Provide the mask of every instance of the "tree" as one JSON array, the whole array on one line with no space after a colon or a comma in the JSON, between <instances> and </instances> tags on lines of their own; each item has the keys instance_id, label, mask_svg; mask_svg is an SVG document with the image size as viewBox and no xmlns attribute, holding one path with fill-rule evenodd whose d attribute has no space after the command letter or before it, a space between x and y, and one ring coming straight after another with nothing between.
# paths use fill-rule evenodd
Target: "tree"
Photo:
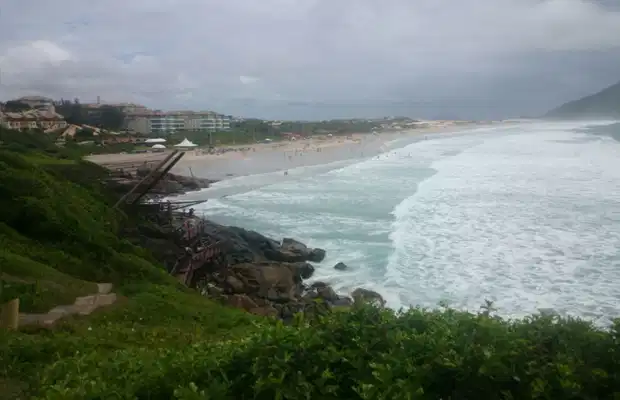
<instances>
[{"instance_id":1,"label":"tree","mask_svg":"<svg viewBox=\"0 0 620 400\"><path fill-rule=\"evenodd\" d=\"M6 112L21 112L26 111L31 109L31 108L28 104L18 101L14 100L10 100L5 103L4 108Z\"/></svg>"},{"instance_id":2,"label":"tree","mask_svg":"<svg viewBox=\"0 0 620 400\"><path fill-rule=\"evenodd\" d=\"M80 104L78 99L76 98L73 102L65 100L61 100L61 102L55 106L57 112L62 115L69 124L81 125L87 122L86 113L82 105Z\"/></svg>"},{"instance_id":3,"label":"tree","mask_svg":"<svg viewBox=\"0 0 620 400\"><path fill-rule=\"evenodd\" d=\"M102 106L100 109L100 124L102 128L110 130L118 130L122 129L124 121L125 116L123 112L116 107L108 106Z\"/></svg>"}]
</instances>

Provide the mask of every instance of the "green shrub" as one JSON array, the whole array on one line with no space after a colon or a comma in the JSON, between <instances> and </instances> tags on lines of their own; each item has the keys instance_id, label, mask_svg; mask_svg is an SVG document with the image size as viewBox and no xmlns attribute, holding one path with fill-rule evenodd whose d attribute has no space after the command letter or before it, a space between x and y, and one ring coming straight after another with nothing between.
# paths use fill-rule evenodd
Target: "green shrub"
<instances>
[{"instance_id":1,"label":"green shrub","mask_svg":"<svg viewBox=\"0 0 620 400\"><path fill-rule=\"evenodd\" d=\"M335 313L312 324L299 320L296 326L273 325L243 339L216 342L204 341L182 348L136 348L119 350L109 354L87 353L60 360L49 367L43 375L44 389L41 398L53 399L103 398L113 392L118 398L159 399L183 398L210 399L417 399L613 399L620 393L618 330L600 331L585 322L548 316L538 316L518 321L508 321L497 318L448 310L433 311L414 309L401 314L363 306L346 313Z\"/></svg>"},{"instance_id":2,"label":"green shrub","mask_svg":"<svg viewBox=\"0 0 620 400\"><path fill-rule=\"evenodd\" d=\"M157 283L172 283L163 268L152 265L156 261L145 252L119 237L120 226L126 222L126 216L111 208L112 201L97 183L103 176L101 169L88 163L63 164L37 163L32 159L41 160L35 151L27 157L11 152L0 151L0 222L5 226L0 232L11 230L10 238L0 234L0 243L14 253L26 255L36 261L50 265L62 272L83 280L120 282L130 280L145 280ZM68 180L65 174L71 175Z\"/></svg>"}]
</instances>

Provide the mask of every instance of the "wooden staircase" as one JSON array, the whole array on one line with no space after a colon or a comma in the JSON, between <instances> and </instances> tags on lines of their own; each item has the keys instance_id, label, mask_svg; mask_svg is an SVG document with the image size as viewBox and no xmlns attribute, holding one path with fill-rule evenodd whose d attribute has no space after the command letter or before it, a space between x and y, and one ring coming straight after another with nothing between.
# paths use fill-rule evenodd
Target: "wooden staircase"
<instances>
[{"instance_id":1,"label":"wooden staircase","mask_svg":"<svg viewBox=\"0 0 620 400\"><path fill-rule=\"evenodd\" d=\"M166 158L157 165L127 193L120 199L118 201L114 206L116 208L124 203L130 205L136 204L173 168L184 155L186 153L175 150L169 154Z\"/></svg>"},{"instance_id":2,"label":"wooden staircase","mask_svg":"<svg viewBox=\"0 0 620 400\"><path fill-rule=\"evenodd\" d=\"M209 243L208 239L203 242L201 239L201 244L205 244L200 251L194 253L180 258L171 273L174 276L182 283L186 285L190 284L192 280L194 272L195 271L213 260L223 252L224 246L222 241Z\"/></svg>"}]
</instances>

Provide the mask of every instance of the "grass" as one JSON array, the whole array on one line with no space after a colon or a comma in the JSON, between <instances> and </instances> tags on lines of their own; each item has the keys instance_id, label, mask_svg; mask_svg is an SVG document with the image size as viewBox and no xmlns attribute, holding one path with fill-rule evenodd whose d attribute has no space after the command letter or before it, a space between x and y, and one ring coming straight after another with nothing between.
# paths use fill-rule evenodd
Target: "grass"
<instances>
[{"instance_id":1,"label":"grass","mask_svg":"<svg viewBox=\"0 0 620 400\"><path fill-rule=\"evenodd\" d=\"M111 307L97 311L87 318L71 317L59 322L51 329L27 327L15 333L0 332L0 393L16 398L27 398L41 387L43 372L60 359L67 359L88 354L99 355L125 349L183 348L202 340L222 340L243 335L256 326L258 319L246 313L213 303L194 291L184 288L170 276L149 252L134 245L120 234L122 229L140 224L140 219L111 208L117 197L108 191L101 182L108 175L104 169L76 158L75 154L55 149L44 139L24 132L17 136L0 128L0 138L5 139L0 147L0 276L2 284L0 303L19 297L21 312L46 312L58 305L72 304L76 297L97 293L96 282L112 282L121 299Z\"/></svg>"},{"instance_id":2,"label":"grass","mask_svg":"<svg viewBox=\"0 0 620 400\"><path fill-rule=\"evenodd\" d=\"M259 328L263 322L247 313L211 302L193 291L180 291L173 287L159 285L142 284L122 287L120 300L112 306L97 311L88 317L74 317L66 319L51 329L28 329L16 334L0 333L0 353L5 361L0 368L0 379L10 383L19 394L18 399L39 391L44 372L60 360L79 360L84 357L97 357L104 354L108 356L117 351L138 351L143 348L152 351L177 349L180 353L184 349L197 343L236 340Z\"/></svg>"},{"instance_id":3,"label":"grass","mask_svg":"<svg viewBox=\"0 0 620 400\"><path fill-rule=\"evenodd\" d=\"M23 156L27 160L35 164L40 165L76 165L78 161L71 159L64 159L50 156L43 154L27 154Z\"/></svg>"},{"instance_id":4,"label":"grass","mask_svg":"<svg viewBox=\"0 0 620 400\"><path fill-rule=\"evenodd\" d=\"M0 304L15 298L20 298L20 311L31 313L43 313L58 305L72 304L76 297L97 293L97 284L81 280L60 272L54 268L21 255L4 250L0 250L0 276L2 284L0 295Z\"/></svg>"}]
</instances>

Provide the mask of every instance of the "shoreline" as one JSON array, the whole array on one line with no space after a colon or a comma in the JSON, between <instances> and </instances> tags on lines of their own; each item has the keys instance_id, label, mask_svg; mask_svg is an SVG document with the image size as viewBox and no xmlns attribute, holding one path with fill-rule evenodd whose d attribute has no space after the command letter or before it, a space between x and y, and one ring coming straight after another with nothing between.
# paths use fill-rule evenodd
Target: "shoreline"
<instances>
[{"instance_id":1,"label":"shoreline","mask_svg":"<svg viewBox=\"0 0 620 400\"><path fill-rule=\"evenodd\" d=\"M346 136L317 136L302 140L221 147L219 154L207 153L204 148L186 151L184 156L169 172L155 190L163 198L177 198L181 197L185 200L203 200L214 199L246 192L263 186L300 178L326 172L375 157L426 139L434 139L456 135L465 135L500 124L486 124L471 123L467 124L431 127L376 133L359 133ZM133 173L135 177L125 180L124 185L135 184L138 170L151 168L166 157L171 151L131 154L110 154L86 156L85 160L95 163L122 175L121 169L129 173L126 177Z\"/></svg>"},{"instance_id":2,"label":"shoreline","mask_svg":"<svg viewBox=\"0 0 620 400\"><path fill-rule=\"evenodd\" d=\"M375 133L357 133L329 137L328 135L315 136L295 141L282 141L218 147L215 153L208 152L203 148L186 151L184 156L170 172L179 175L219 181L232 178L270 172L284 171L296 168L369 157L388 151L391 142L403 140L420 139L422 135L440 135L457 131L489 126L475 123L468 124L428 127L396 131L386 131ZM171 149L161 152L130 154L101 154L87 156L83 159L110 169L126 168L133 169L143 165L152 166L170 154Z\"/></svg>"},{"instance_id":3,"label":"shoreline","mask_svg":"<svg viewBox=\"0 0 620 400\"><path fill-rule=\"evenodd\" d=\"M287 171L302 167L310 167L369 158L403 146L394 146L394 142L408 142L407 145L423 139L427 135L441 135L482 126L477 124L455 126L420 128L392 132L368 133L360 133L335 137L315 136L304 140L269 143L262 143L250 146L248 151L231 151L220 154L201 154L194 151L188 152L172 170L175 174L190 175L220 181L260 174L282 172L285 176ZM236 149L249 148L246 146L240 146Z\"/></svg>"}]
</instances>

